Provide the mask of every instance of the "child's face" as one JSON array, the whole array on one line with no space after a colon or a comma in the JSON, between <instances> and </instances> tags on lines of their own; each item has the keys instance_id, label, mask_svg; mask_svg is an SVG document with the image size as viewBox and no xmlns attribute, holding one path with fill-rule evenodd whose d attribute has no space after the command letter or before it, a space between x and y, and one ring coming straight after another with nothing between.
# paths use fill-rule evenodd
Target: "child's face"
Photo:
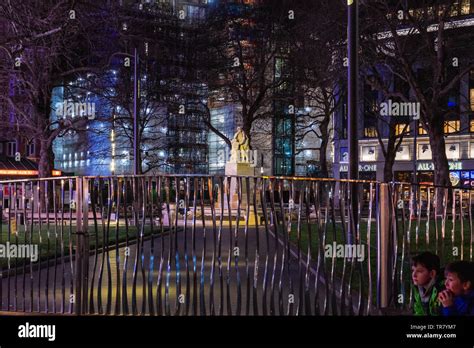
<instances>
[{"instance_id":1,"label":"child's face","mask_svg":"<svg viewBox=\"0 0 474 348\"><path fill-rule=\"evenodd\" d=\"M471 286L471 282L462 282L456 273L447 272L446 277L445 285L446 289L453 293L454 296L458 296L464 294L468 292Z\"/></svg>"},{"instance_id":2,"label":"child's face","mask_svg":"<svg viewBox=\"0 0 474 348\"><path fill-rule=\"evenodd\" d=\"M429 271L427 268L420 264L417 264L412 266L412 278L414 285L419 286L424 286L428 285L431 280L436 276L436 271L432 270L433 271Z\"/></svg>"}]
</instances>

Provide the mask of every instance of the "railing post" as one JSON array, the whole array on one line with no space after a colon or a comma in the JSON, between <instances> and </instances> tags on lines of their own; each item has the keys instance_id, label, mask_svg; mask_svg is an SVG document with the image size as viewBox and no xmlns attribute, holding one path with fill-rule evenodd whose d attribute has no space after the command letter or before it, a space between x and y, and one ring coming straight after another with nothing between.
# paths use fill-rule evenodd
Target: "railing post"
<instances>
[{"instance_id":1,"label":"railing post","mask_svg":"<svg viewBox=\"0 0 474 348\"><path fill-rule=\"evenodd\" d=\"M377 304L378 308L384 308L388 307L390 298L390 274L391 270L390 265L390 206L388 183L381 183L379 187L378 213L379 217L377 232L377 245L378 243L377 252Z\"/></svg>"},{"instance_id":2,"label":"railing post","mask_svg":"<svg viewBox=\"0 0 474 348\"><path fill-rule=\"evenodd\" d=\"M75 277L75 314L78 315L85 314L87 305L88 265L88 259L86 239L88 231L88 182L86 178L78 177L76 180L77 200L76 209L76 245L75 264L76 268Z\"/></svg>"}]
</instances>

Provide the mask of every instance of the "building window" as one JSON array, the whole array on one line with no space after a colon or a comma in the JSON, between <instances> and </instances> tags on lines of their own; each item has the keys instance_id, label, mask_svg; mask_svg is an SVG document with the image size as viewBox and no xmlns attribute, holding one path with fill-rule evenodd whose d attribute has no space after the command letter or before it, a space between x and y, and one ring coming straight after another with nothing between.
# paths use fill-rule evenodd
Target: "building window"
<instances>
[{"instance_id":1,"label":"building window","mask_svg":"<svg viewBox=\"0 0 474 348\"><path fill-rule=\"evenodd\" d=\"M376 147L374 146L362 146L361 151L361 160L365 162L374 161L376 161Z\"/></svg>"},{"instance_id":2,"label":"building window","mask_svg":"<svg viewBox=\"0 0 474 348\"><path fill-rule=\"evenodd\" d=\"M474 118L471 117L470 122L470 132L474 133Z\"/></svg>"},{"instance_id":3,"label":"building window","mask_svg":"<svg viewBox=\"0 0 474 348\"><path fill-rule=\"evenodd\" d=\"M369 138L376 138L377 136L377 131L375 126L364 127L364 137Z\"/></svg>"},{"instance_id":4,"label":"building window","mask_svg":"<svg viewBox=\"0 0 474 348\"><path fill-rule=\"evenodd\" d=\"M461 15L467 15L471 13L471 8L470 4L471 0L461 0Z\"/></svg>"},{"instance_id":5,"label":"building window","mask_svg":"<svg viewBox=\"0 0 474 348\"><path fill-rule=\"evenodd\" d=\"M7 156L12 157L14 157L17 151L17 143L15 142L8 142L7 145Z\"/></svg>"},{"instance_id":6,"label":"building window","mask_svg":"<svg viewBox=\"0 0 474 348\"><path fill-rule=\"evenodd\" d=\"M448 121L445 121L444 126L444 133L447 134L456 133L460 131L460 120L452 120Z\"/></svg>"},{"instance_id":7,"label":"building window","mask_svg":"<svg viewBox=\"0 0 474 348\"><path fill-rule=\"evenodd\" d=\"M403 123L399 123L395 125L395 132L396 136L403 135L401 134L406 135L410 132L410 128L409 124Z\"/></svg>"},{"instance_id":8,"label":"building window","mask_svg":"<svg viewBox=\"0 0 474 348\"><path fill-rule=\"evenodd\" d=\"M428 144L419 144L418 147L418 159L423 160L430 160L432 159L432 155L430 145Z\"/></svg>"},{"instance_id":9,"label":"building window","mask_svg":"<svg viewBox=\"0 0 474 348\"><path fill-rule=\"evenodd\" d=\"M448 159L451 159L456 160L460 158L460 148L459 143L454 143L456 144L445 144L446 151L446 155Z\"/></svg>"},{"instance_id":10,"label":"building window","mask_svg":"<svg viewBox=\"0 0 474 348\"><path fill-rule=\"evenodd\" d=\"M396 156L395 160L410 160L410 155L409 146L407 145L402 145L397 149Z\"/></svg>"},{"instance_id":11,"label":"building window","mask_svg":"<svg viewBox=\"0 0 474 348\"><path fill-rule=\"evenodd\" d=\"M420 124L418 130L418 134L421 135L426 135L428 134L426 129Z\"/></svg>"},{"instance_id":12,"label":"building window","mask_svg":"<svg viewBox=\"0 0 474 348\"><path fill-rule=\"evenodd\" d=\"M35 156L35 146L34 142L30 142L27 147L27 156Z\"/></svg>"},{"instance_id":13,"label":"building window","mask_svg":"<svg viewBox=\"0 0 474 348\"><path fill-rule=\"evenodd\" d=\"M474 111L474 70L471 70L469 76L470 76L469 81L469 93L470 107L471 111Z\"/></svg>"}]
</instances>

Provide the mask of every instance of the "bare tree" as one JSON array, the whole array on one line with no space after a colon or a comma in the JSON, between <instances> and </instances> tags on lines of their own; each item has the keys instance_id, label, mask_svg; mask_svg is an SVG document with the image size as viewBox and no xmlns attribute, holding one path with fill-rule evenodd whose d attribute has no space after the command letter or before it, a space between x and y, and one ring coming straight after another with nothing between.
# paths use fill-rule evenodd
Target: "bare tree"
<instances>
[{"instance_id":1,"label":"bare tree","mask_svg":"<svg viewBox=\"0 0 474 348\"><path fill-rule=\"evenodd\" d=\"M296 143L302 144L304 139L310 135L321 140L318 148L313 141L305 142L305 146L299 146L297 153L305 150L319 151L320 172L323 177L329 177L328 168L327 151L333 129L331 124L335 111L339 109L345 95L344 82L346 71L343 60L345 31L344 18L344 8L334 1L321 1L317 3L305 2L296 2L292 4L295 14L295 23L290 30L292 41L290 64L294 67L292 74L295 86L295 94L303 97L304 104L309 106L309 112L303 109L296 121Z\"/></svg>"},{"instance_id":2,"label":"bare tree","mask_svg":"<svg viewBox=\"0 0 474 348\"><path fill-rule=\"evenodd\" d=\"M219 5L209 14L208 37L206 55L202 62L202 77L208 82L209 94L209 104L203 103L205 120L210 130L214 132L230 146L230 139L215 128L210 121L210 108L222 104L238 104L241 109L241 119L242 129L251 137L256 121L264 119L270 119L274 90L285 85L285 77L275 78L274 67L276 57L285 53L285 47L280 43L288 41L288 33L285 27L288 22L288 13L283 5L276 8L265 1L260 4L246 5L242 0L239 11L235 11L235 4L224 3Z\"/></svg>"},{"instance_id":3,"label":"bare tree","mask_svg":"<svg viewBox=\"0 0 474 348\"><path fill-rule=\"evenodd\" d=\"M52 146L54 139L85 120L80 118L51 118L53 89L58 86L64 86L68 80L73 79L79 74L96 69L90 67L91 62L100 62L102 57L107 56L105 48L111 46L103 44L106 40L103 35L97 35L99 30L104 30L107 22L107 11L100 11L100 1L91 2L75 0L43 1L39 2L33 0L19 1L5 0L0 5L0 21L6 25L7 30L0 42L0 47L5 54L0 67L4 76L8 76L18 93L2 94L0 98L14 111L15 122L21 125L21 132L26 131L40 143L39 174L40 178L50 176L53 168L54 158Z\"/></svg>"},{"instance_id":4,"label":"bare tree","mask_svg":"<svg viewBox=\"0 0 474 348\"><path fill-rule=\"evenodd\" d=\"M410 87L414 101L419 103L421 107L420 123L427 131L429 136L435 172L434 184L444 186L450 186L448 161L445 150L444 125L448 115L454 112L448 107L446 101L450 93L456 92L461 79L474 67L472 60L466 59L463 66L457 64L457 54L467 47L461 47L461 43L472 42L472 32L458 27L456 16L459 12L458 3L443 1L439 2L425 1L418 1L416 8L408 8L406 2L402 1L375 0L365 2L366 18L362 44L364 51L378 52L377 58L373 65L385 67L395 76L406 82Z\"/></svg>"}]
</instances>

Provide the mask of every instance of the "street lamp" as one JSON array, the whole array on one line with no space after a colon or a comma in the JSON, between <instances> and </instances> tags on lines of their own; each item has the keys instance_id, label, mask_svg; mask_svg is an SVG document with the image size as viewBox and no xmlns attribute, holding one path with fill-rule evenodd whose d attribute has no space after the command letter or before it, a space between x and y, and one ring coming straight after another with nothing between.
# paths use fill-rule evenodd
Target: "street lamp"
<instances>
[{"instance_id":1,"label":"street lamp","mask_svg":"<svg viewBox=\"0 0 474 348\"><path fill-rule=\"evenodd\" d=\"M348 178L354 180L358 180L358 139L357 135L358 93L358 79L359 71L358 52L359 48L358 35L358 0L348 0L348 29L347 33L348 39L348 61L349 65L348 70L348 127L349 157ZM356 183L352 183L351 195L350 200L352 209L351 210L352 224L349 224L348 235L348 242L351 244L356 233L358 221L358 188Z\"/></svg>"}]
</instances>

